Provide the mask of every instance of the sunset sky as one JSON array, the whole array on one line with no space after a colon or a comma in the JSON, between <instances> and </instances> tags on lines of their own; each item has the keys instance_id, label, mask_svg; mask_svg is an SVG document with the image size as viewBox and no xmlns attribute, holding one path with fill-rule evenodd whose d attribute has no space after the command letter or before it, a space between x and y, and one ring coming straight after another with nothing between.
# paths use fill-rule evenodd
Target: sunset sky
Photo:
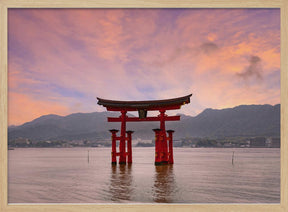
<instances>
[{"instance_id":1,"label":"sunset sky","mask_svg":"<svg viewBox=\"0 0 288 212\"><path fill-rule=\"evenodd\" d=\"M195 116L207 108L221 109L244 104L280 104L280 9L274 9L9 9L8 16L8 115L9 125L18 125L47 114L67 115L71 113L105 111L104 107L97 105L96 97L119 100L148 100L173 98L187 95L193 93L190 104L182 107L180 111L173 111L173 114L180 113Z\"/></svg>"}]
</instances>

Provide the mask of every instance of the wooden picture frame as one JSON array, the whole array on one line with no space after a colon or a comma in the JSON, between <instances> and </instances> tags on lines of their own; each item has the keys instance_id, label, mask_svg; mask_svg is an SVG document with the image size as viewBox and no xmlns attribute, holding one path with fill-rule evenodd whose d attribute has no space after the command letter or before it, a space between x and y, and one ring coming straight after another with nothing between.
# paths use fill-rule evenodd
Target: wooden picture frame
<instances>
[{"instance_id":1,"label":"wooden picture frame","mask_svg":"<svg viewBox=\"0 0 288 212\"><path fill-rule=\"evenodd\" d=\"M76 211L115 211L119 210L124 211L149 211L151 212L160 210L173 211L247 211L277 211L281 212L288 211L288 115L288 20L288 0L282 0L222 0L217 1L209 0L183 0L179 1L173 0L110 0L55 0L51 1L47 0L40 0L36 1L28 0L0 0L1 16L1 56L0 85L1 89L0 94L0 156L1 160L0 167L0 211L22 211ZM8 204L8 197L7 193L8 189L7 165L8 161L7 153L8 149L7 144L7 99L8 97L7 78L7 19L8 8L280 8L281 14L281 196L281 200L280 204Z\"/></svg>"}]
</instances>

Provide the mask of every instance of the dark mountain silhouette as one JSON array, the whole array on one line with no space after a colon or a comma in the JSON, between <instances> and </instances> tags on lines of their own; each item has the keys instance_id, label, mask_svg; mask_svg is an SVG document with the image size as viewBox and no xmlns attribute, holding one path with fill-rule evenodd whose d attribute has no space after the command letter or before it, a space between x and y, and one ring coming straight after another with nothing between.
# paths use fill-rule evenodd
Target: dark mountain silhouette
<instances>
[{"instance_id":1,"label":"dark mountain silhouette","mask_svg":"<svg viewBox=\"0 0 288 212\"><path fill-rule=\"evenodd\" d=\"M190 137L215 137L238 136L280 136L280 104L274 106L268 105L243 105L232 108L219 110L213 109L207 109L195 117L181 115L181 120L174 122L167 122L166 129L175 129L175 139ZM72 140L85 139L94 140L109 139L111 135L108 130L113 128L120 129L120 123L107 123L107 116L119 116L119 113L105 112L96 112L92 113L80 113L72 114L67 116L49 115L42 116L32 121L19 126L8 127L8 136L10 141L19 137L37 141L50 140ZM159 128L159 122L127 123L127 129L135 131L132 138L154 139L153 128Z\"/></svg>"},{"instance_id":2,"label":"dark mountain silhouette","mask_svg":"<svg viewBox=\"0 0 288 212\"><path fill-rule=\"evenodd\" d=\"M243 105L230 109L214 110L216 109L207 109L205 110L197 116L189 119L185 119L175 127L176 132L178 132L178 136L181 135L186 136L207 137L205 136L212 137L239 136L280 136L280 104L274 106L268 105Z\"/></svg>"}]
</instances>

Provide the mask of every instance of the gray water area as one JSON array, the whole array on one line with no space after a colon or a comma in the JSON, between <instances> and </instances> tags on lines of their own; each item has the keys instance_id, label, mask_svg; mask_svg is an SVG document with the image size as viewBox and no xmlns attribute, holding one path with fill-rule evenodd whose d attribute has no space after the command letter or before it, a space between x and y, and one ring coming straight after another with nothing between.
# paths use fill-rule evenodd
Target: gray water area
<instances>
[{"instance_id":1,"label":"gray water area","mask_svg":"<svg viewBox=\"0 0 288 212\"><path fill-rule=\"evenodd\" d=\"M111 166L111 148L17 148L8 152L8 203L15 203L190 203L280 203L280 149L272 148L174 148L174 165L154 166L154 147L133 147L133 165ZM234 151L234 160L232 165L232 157Z\"/></svg>"}]
</instances>

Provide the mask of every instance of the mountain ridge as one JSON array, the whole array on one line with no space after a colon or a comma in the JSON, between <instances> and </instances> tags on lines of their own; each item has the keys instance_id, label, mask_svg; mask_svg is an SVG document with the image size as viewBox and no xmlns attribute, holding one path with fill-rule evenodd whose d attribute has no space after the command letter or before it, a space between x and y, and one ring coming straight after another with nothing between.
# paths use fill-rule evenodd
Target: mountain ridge
<instances>
[{"instance_id":1,"label":"mountain ridge","mask_svg":"<svg viewBox=\"0 0 288 212\"><path fill-rule=\"evenodd\" d=\"M175 130L175 138L193 137L246 136L280 136L280 104L272 105L264 104L266 105L240 105L232 108L216 109L207 108L196 116L182 115L180 122L166 122L166 129L171 129ZM66 116L61 116L53 114L44 115L21 125L8 128L8 139L11 140L19 138L26 138L32 140L62 140L85 139L96 140L109 139L111 135L108 130L113 128L120 129L120 123L107 123L107 116L118 116L121 114L114 112L106 112L78 113L73 113ZM144 123L127 123L127 129L136 131L133 135L134 138L153 139L154 137L153 128L159 128L159 122L146 122Z\"/></svg>"}]
</instances>

